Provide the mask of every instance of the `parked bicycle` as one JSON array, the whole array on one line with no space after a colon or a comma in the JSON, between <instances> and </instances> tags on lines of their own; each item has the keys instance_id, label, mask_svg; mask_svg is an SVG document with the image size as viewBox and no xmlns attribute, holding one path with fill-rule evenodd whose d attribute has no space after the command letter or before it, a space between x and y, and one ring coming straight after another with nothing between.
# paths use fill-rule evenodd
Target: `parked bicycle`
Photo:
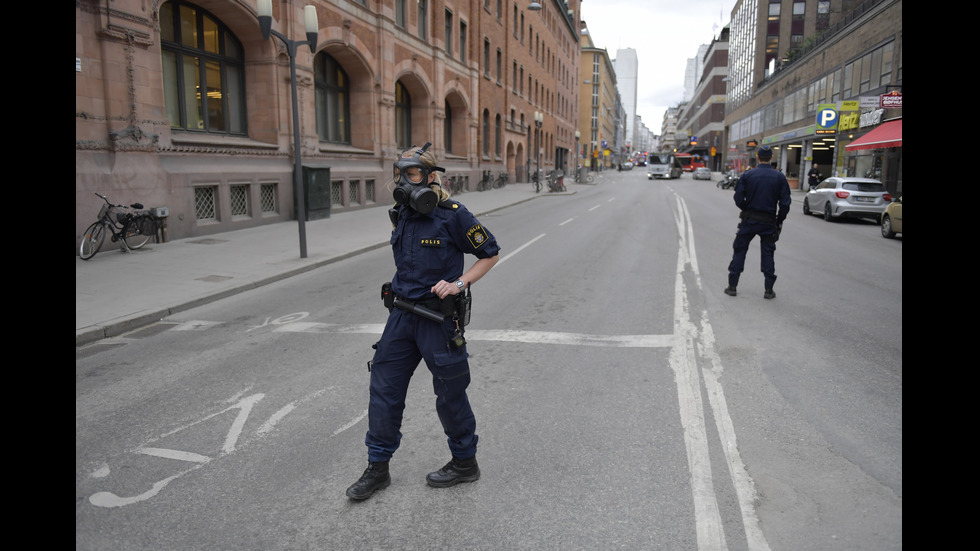
<instances>
[{"instance_id":1,"label":"parked bicycle","mask_svg":"<svg viewBox=\"0 0 980 551\"><path fill-rule=\"evenodd\" d=\"M496 189L504 187L508 182L509 178L509 174L506 172L501 172L493 183L493 187Z\"/></svg>"},{"instance_id":2,"label":"parked bicycle","mask_svg":"<svg viewBox=\"0 0 980 551\"><path fill-rule=\"evenodd\" d=\"M491 189L493 186L493 182L492 173L490 170L482 171L482 176L480 181L477 186L477 191L483 192L482 191Z\"/></svg>"},{"instance_id":3,"label":"parked bicycle","mask_svg":"<svg viewBox=\"0 0 980 551\"><path fill-rule=\"evenodd\" d=\"M465 182L463 176L459 175L457 176L450 176L447 178L447 182L446 186L450 193L450 195L457 195L465 192Z\"/></svg>"},{"instance_id":4,"label":"parked bicycle","mask_svg":"<svg viewBox=\"0 0 980 551\"><path fill-rule=\"evenodd\" d=\"M533 173L531 177L532 183L535 193L539 193L542 187L541 182L541 170L539 169Z\"/></svg>"},{"instance_id":5,"label":"parked bicycle","mask_svg":"<svg viewBox=\"0 0 980 551\"><path fill-rule=\"evenodd\" d=\"M98 220L89 226L82 235L79 253L80 258L84 260L91 259L101 249L107 232L111 235L111 242L122 241L121 249L126 252L142 248L157 231L158 225L156 217L148 211L144 211L142 203L134 203L128 206L111 204L107 198L99 193L94 193L105 201L98 214Z\"/></svg>"},{"instance_id":6,"label":"parked bicycle","mask_svg":"<svg viewBox=\"0 0 980 551\"><path fill-rule=\"evenodd\" d=\"M563 171L559 170L553 170L548 172L547 177L548 192L562 192L566 191L563 181L564 177Z\"/></svg>"}]
</instances>

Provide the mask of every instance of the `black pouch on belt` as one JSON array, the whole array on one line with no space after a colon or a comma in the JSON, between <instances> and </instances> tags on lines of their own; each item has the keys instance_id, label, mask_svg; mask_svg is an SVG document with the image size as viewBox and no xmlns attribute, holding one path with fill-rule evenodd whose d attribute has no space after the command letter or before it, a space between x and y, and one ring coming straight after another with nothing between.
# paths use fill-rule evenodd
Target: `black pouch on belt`
<instances>
[{"instance_id":1,"label":"black pouch on belt","mask_svg":"<svg viewBox=\"0 0 980 551\"><path fill-rule=\"evenodd\" d=\"M392 290L391 282L387 282L382 285L382 290L381 295L384 305L388 309L389 313L394 307L394 302L395 296Z\"/></svg>"}]
</instances>

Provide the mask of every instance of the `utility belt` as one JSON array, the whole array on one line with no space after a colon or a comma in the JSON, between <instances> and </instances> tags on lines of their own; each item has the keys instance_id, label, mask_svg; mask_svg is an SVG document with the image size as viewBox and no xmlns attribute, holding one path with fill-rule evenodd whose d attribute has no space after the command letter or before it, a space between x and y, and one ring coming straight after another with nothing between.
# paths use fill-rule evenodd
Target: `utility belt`
<instances>
[{"instance_id":1,"label":"utility belt","mask_svg":"<svg viewBox=\"0 0 980 551\"><path fill-rule=\"evenodd\" d=\"M775 225L777 221L776 215L773 213L755 210L742 210L740 213L740 218L746 221L771 224Z\"/></svg>"},{"instance_id":2,"label":"utility belt","mask_svg":"<svg viewBox=\"0 0 980 551\"><path fill-rule=\"evenodd\" d=\"M412 301L397 296L393 293L390 282L383 283L381 296L385 307L390 311L395 307L440 323L448 317L453 319L460 327L468 325L470 319L471 297L471 291L468 287L465 292L448 296L443 299L436 298Z\"/></svg>"}]
</instances>

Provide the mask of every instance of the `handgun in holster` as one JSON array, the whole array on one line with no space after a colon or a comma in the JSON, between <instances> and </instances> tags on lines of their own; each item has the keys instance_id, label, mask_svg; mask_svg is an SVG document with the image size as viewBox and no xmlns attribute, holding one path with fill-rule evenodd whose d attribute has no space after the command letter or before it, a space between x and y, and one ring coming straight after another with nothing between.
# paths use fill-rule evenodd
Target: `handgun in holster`
<instances>
[{"instance_id":1,"label":"handgun in holster","mask_svg":"<svg viewBox=\"0 0 980 551\"><path fill-rule=\"evenodd\" d=\"M459 325L464 327L469 324L472 304L472 297L471 290L468 286L464 292L455 295L453 303L454 307L453 318L458 321Z\"/></svg>"}]
</instances>

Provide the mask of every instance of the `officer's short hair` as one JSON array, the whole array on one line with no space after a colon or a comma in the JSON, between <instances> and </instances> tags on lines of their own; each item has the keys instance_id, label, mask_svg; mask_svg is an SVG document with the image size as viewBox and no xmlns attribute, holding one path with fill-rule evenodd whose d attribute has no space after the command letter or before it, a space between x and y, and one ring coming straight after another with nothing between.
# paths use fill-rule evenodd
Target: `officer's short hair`
<instances>
[{"instance_id":1,"label":"officer's short hair","mask_svg":"<svg viewBox=\"0 0 980 551\"><path fill-rule=\"evenodd\" d=\"M757 155L760 160L767 160L771 159L772 155L772 151L771 146L765 145L760 147L757 151Z\"/></svg>"}]
</instances>

